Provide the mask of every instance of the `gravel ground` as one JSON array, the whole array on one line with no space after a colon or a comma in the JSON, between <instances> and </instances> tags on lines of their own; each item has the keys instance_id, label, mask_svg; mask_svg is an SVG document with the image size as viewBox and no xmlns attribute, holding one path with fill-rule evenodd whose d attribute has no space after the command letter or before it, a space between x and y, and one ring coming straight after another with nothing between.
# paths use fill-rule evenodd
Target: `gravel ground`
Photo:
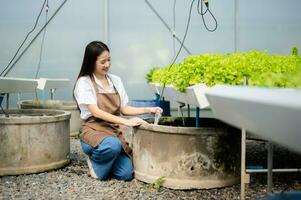
<instances>
[{"instance_id":1,"label":"gravel ground","mask_svg":"<svg viewBox=\"0 0 301 200\"><path fill-rule=\"evenodd\" d=\"M71 138L71 163L64 168L57 170L43 173L27 175L11 176L0 177L0 199L160 199L192 199L206 199L215 200L228 199L230 200L239 199L240 193L240 184L229 187L219 189L201 190L173 190L161 187L158 191L153 188L151 184L146 184L135 179L130 182L119 181L112 179L104 182L93 179L88 174L88 168L85 161L85 156L81 151L78 139ZM279 192L286 190L290 191L295 190L301 190L301 172L297 173L274 173L274 183L273 192ZM274 167L292 167L296 168L301 166L301 156L293 153L284 148L275 147L274 152ZM265 144L261 142L256 142L252 141L247 143L247 161L248 165L259 165L266 166L266 151ZM258 199L266 195L266 174L252 174L251 178L251 182L248 186L246 199Z\"/></svg>"}]
</instances>

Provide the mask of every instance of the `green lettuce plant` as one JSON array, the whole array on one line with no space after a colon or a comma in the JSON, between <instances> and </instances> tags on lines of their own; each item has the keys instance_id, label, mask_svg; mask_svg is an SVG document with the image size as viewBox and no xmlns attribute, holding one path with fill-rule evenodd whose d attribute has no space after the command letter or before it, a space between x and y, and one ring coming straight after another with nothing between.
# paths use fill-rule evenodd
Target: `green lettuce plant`
<instances>
[{"instance_id":1,"label":"green lettuce plant","mask_svg":"<svg viewBox=\"0 0 301 200\"><path fill-rule=\"evenodd\" d=\"M179 63L172 66L173 67L167 66L160 68L153 68L147 75L147 81L154 83L158 83L162 85L172 85L182 92L189 86L201 83L204 83L209 86L220 84L241 85L245 75L249 80L249 85L254 86L279 87L301 87L300 81L301 77L301 56L298 55L296 47L292 52L292 55L271 55L264 51L251 51L244 53L237 52L230 54L206 54L189 56Z\"/></svg>"}]
</instances>

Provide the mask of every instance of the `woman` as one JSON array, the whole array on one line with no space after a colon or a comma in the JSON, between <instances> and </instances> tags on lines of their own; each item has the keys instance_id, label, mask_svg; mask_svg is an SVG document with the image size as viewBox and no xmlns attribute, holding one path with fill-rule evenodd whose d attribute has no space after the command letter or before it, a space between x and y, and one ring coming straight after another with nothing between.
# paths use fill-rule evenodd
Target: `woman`
<instances>
[{"instance_id":1,"label":"woman","mask_svg":"<svg viewBox=\"0 0 301 200\"><path fill-rule=\"evenodd\" d=\"M111 63L110 52L107 46L103 43L99 41L93 41L87 45L85 52L81 69L74 88L74 96L81 113L81 118L85 121L83 127L80 140L83 151L89 156L87 161L90 171L92 177L102 180L105 180L111 177L121 180L131 180L133 171L132 161L130 160L131 150L125 140L119 128L119 124L125 125L131 127L140 125L146 122L139 118L126 119L119 116L120 114L129 115L138 115L140 114L162 112L161 107L147 107L139 108L128 106L128 98L120 78L114 75L108 73Z\"/></svg>"}]
</instances>

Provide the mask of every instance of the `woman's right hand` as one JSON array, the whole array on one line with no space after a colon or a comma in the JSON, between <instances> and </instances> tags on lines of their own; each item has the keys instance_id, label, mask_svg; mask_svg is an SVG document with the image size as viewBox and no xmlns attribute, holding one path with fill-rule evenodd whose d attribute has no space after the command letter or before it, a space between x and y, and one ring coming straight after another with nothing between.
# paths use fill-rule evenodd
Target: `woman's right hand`
<instances>
[{"instance_id":1,"label":"woman's right hand","mask_svg":"<svg viewBox=\"0 0 301 200\"><path fill-rule=\"evenodd\" d=\"M124 125L131 127L138 126L142 124L146 124L145 123L147 124L147 122L137 117L129 119L126 120Z\"/></svg>"}]
</instances>

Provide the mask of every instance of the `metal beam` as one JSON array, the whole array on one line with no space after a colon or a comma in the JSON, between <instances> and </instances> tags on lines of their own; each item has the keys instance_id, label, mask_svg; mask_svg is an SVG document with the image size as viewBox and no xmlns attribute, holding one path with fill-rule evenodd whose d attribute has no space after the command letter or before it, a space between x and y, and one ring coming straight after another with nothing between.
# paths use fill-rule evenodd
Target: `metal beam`
<instances>
[{"instance_id":1,"label":"metal beam","mask_svg":"<svg viewBox=\"0 0 301 200\"><path fill-rule=\"evenodd\" d=\"M176 34L167 23L160 15L150 3L148 0L145 0L146 3L155 14L160 20L163 24L169 31L172 35L180 44L181 46L182 42L179 38L178 38ZM185 45L183 43L183 47L188 54L192 54L191 53Z\"/></svg>"}]
</instances>

